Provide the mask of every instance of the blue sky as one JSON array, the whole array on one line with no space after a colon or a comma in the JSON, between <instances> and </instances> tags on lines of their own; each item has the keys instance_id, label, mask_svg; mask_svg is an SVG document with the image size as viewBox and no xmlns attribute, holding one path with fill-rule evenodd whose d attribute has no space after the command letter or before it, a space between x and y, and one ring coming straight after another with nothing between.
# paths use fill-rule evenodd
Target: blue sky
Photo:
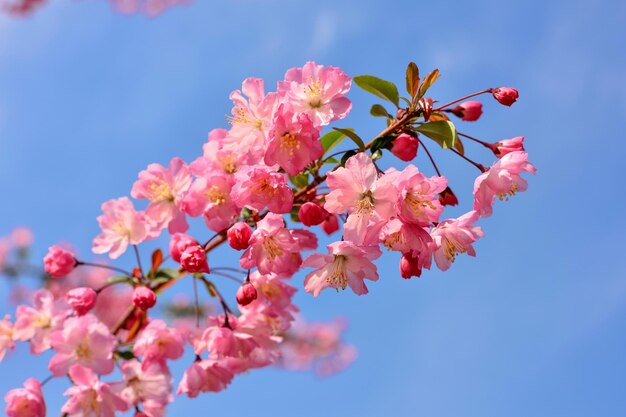
<instances>
[{"instance_id":1,"label":"blue sky","mask_svg":"<svg viewBox=\"0 0 626 417\"><path fill-rule=\"evenodd\" d=\"M531 161L539 168L527 192L497 206L493 217L481 222L487 237L477 244L478 258L463 258L448 272L429 271L420 279L402 281L397 272L397 257L387 253L379 263L381 278L364 297L330 291L315 299L302 293L296 298L308 320L329 320L340 314L350 319L349 341L359 346L360 358L348 371L329 379L268 369L239 377L226 392L192 401L180 399L171 407L171 416L187 416L192 410L227 416L413 416L617 416L626 414L626 271L624 235L623 159L626 153L621 124L626 115L626 57L622 51L626 32L626 3L615 1L490 2L438 3L359 1L306 2L258 0L202 1L172 10L155 19L115 14L104 1L56 1L26 20L0 19L0 235L18 225L29 225L36 233L35 253L40 258L53 242L70 241L86 255L97 230L96 218L102 201L127 194L138 172L151 162L166 163L175 154L189 161L199 154L209 129L226 126L224 115L231 111L227 94L249 76L264 77L271 86L289 68L311 60L341 67L351 75L371 73L402 84L405 64L413 59L423 71L437 67L444 74L432 94L441 101L490 86L518 86L522 98L509 110L487 100L482 120L458 128L489 141L525 135ZM45 360L30 360L23 348L0 365L0 392L19 385L30 375L46 377ZM367 116L374 98L354 89L352 113L342 126L356 128L366 137L381 129L380 122ZM440 152L435 152L467 208L475 169ZM62 403L62 382L45 387L52 416ZM467 152L487 162L490 156L474 146ZM416 162L426 171L430 170L423 155ZM8 287L2 283L0 299L4 299ZM132 259L123 256L121 263L129 266ZM301 287L302 275L293 279Z\"/></svg>"}]
</instances>

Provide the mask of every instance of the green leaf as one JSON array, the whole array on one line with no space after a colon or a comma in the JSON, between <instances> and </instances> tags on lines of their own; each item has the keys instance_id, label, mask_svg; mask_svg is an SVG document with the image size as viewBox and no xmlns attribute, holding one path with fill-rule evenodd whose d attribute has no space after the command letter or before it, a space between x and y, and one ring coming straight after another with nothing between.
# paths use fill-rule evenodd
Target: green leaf
<instances>
[{"instance_id":1,"label":"green leaf","mask_svg":"<svg viewBox=\"0 0 626 417\"><path fill-rule=\"evenodd\" d=\"M300 223L300 220L298 215L300 208L299 206L294 206L290 212L290 217L293 222Z\"/></svg>"},{"instance_id":2,"label":"green leaf","mask_svg":"<svg viewBox=\"0 0 626 417\"><path fill-rule=\"evenodd\" d=\"M110 285L125 282L131 283L133 280L133 278L128 276L122 275L118 276L114 276L107 279L107 285Z\"/></svg>"},{"instance_id":3,"label":"green leaf","mask_svg":"<svg viewBox=\"0 0 626 417\"><path fill-rule=\"evenodd\" d=\"M155 278L166 278L167 280L172 279L175 277L179 274L179 270L174 268L163 268L159 270L155 273Z\"/></svg>"},{"instance_id":4,"label":"green leaf","mask_svg":"<svg viewBox=\"0 0 626 417\"><path fill-rule=\"evenodd\" d=\"M398 108L399 96L397 88L394 84L390 82L371 75L361 75L353 78L353 81L361 88L366 91L391 102Z\"/></svg>"},{"instance_id":5,"label":"green leaf","mask_svg":"<svg viewBox=\"0 0 626 417\"><path fill-rule=\"evenodd\" d=\"M376 152L378 150L386 148L391 144L396 137L397 136L393 136L389 135L390 136L385 136L377 138L372 144L371 148L370 148L372 153Z\"/></svg>"},{"instance_id":6,"label":"green leaf","mask_svg":"<svg viewBox=\"0 0 626 417\"><path fill-rule=\"evenodd\" d=\"M370 114L375 117L391 117L387 111L382 105L378 104L374 104L371 108L370 110Z\"/></svg>"},{"instance_id":7,"label":"green leaf","mask_svg":"<svg viewBox=\"0 0 626 417\"><path fill-rule=\"evenodd\" d=\"M363 141L352 129L338 128L334 128L334 131L335 130L350 138L359 148L362 152L365 148L365 145Z\"/></svg>"},{"instance_id":8,"label":"green leaf","mask_svg":"<svg viewBox=\"0 0 626 417\"><path fill-rule=\"evenodd\" d=\"M126 360L130 360L135 358L135 356L133 352L131 351L117 351L116 353L118 357L119 357Z\"/></svg>"},{"instance_id":9,"label":"green leaf","mask_svg":"<svg viewBox=\"0 0 626 417\"><path fill-rule=\"evenodd\" d=\"M309 174L307 173L302 173L296 176L289 176L289 178L292 183L295 187L300 189L301 188L306 187L309 183Z\"/></svg>"},{"instance_id":10,"label":"green leaf","mask_svg":"<svg viewBox=\"0 0 626 417\"><path fill-rule=\"evenodd\" d=\"M372 160L375 161L381 158L382 158L383 154L381 149L377 149L377 150L372 152L371 157Z\"/></svg>"},{"instance_id":11,"label":"green leaf","mask_svg":"<svg viewBox=\"0 0 626 417\"><path fill-rule=\"evenodd\" d=\"M333 157L329 158L324 161L324 164L331 164L335 165L340 163L340 161Z\"/></svg>"},{"instance_id":12,"label":"green leaf","mask_svg":"<svg viewBox=\"0 0 626 417\"><path fill-rule=\"evenodd\" d=\"M415 129L419 132L432 139L445 149L452 148L455 144L457 135L455 127L453 123L449 121L437 121L420 125Z\"/></svg>"},{"instance_id":13,"label":"green leaf","mask_svg":"<svg viewBox=\"0 0 626 417\"><path fill-rule=\"evenodd\" d=\"M427 75L419 89L418 99L419 98L420 98L424 96L424 95L427 91L435 82L439 77L440 76L439 71L440 70L436 69L432 71Z\"/></svg>"},{"instance_id":14,"label":"green leaf","mask_svg":"<svg viewBox=\"0 0 626 417\"><path fill-rule=\"evenodd\" d=\"M409 62L406 72L406 87L407 91L411 98L414 98L417 94L419 87L420 79L419 74L419 70L417 66L414 62Z\"/></svg>"},{"instance_id":15,"label":"green leaf","mask_svg":"<svg viewBox=\"0 0 626 417\"><path fill-rule=\"evenodd\" d=\"M338 145L345 136L343 133L334 130L327 133L320 138L323 148L326 153Z\"/></svg>"},{"instance_id":16,"label":"green leaf","mask_svg":"<svg viewBox=\"0 0 626 417\"><path fill-rule=\"evenodd\" d=\"M462 155L464 155L464 146L462 142L458 137L458 135L457 134L456 140L454 144L454 148Z\"/></svg>"}]
</instances>

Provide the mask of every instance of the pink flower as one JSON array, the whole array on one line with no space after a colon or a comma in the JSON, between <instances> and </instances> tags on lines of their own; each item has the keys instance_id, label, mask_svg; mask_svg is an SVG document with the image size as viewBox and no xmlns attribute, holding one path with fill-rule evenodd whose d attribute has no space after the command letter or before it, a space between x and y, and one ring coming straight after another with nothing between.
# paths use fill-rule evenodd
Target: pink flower
<instances>
[{"instance_id":1,"label":"pink flower","mask_svg":"<svg viewBox=\"0 0 626 417\"><path fill-rule=\"evenodd\" d=\"M410 252L417 256L418 254L430 258L430 246L432 242L429 232L419 225L403 222L401 219L395 218L385 224L380 233L380 240L382 244L390 250L406 253Z\"/></svg>"},{"instance_id":2,"label":"pink flower","mask_svg":"<svg viewBox=\"0 0 626 417\"><path fill-rule=\"evenodd\" d=\"M515 88L505 87L501 87L493 90L492 94L495 99L500 103L507 106L511 106L519 97L519 93Z\"/></svg>"},{"instance_id":3,"label":"pink flower","mask_svg":"<svg viewBox=\"0 0 626 417\"><path fill-rule=\"evenodd\" d=\"M31 230L25 227L16 227L11 233L11 239L14 245L19 248L28 248L32 244L34 239L33 234Z\"/></svg>"},{"instance_id":4,"label":"pink flower","mask_svg":"<svg viewBox=\"0 0 626 417\"><path fill-rule=\"evenodd\" d=\"M224 389L229 385L233 378L233 373L223 366L219 361L211 360L205 360L194 362L185 372L177 390L177 395L184 393L191 398L196 398L200 392L218 392Z\"/></svg>"},{"instance_id":5,"label":"pink flower","mask_svg":"<svg viewBox=\"0 0 626 417\"><path fill-rule=\"evenodd\" d=\"M257 292L253 284L249 282L244 282L239 288L236 294L236 299L239 305L245 306L251 303L257 299Z\"/></svg>"},{"instance_id":6,"label":"pink flower","mask_svg":"<svg viewBox=\"0 0 626 417\"><path fill-rule=\"evenodd\" d=\"M405 221L426 226L433 222L437 222L443 210L441 203L439 201L438 194L444 191L447 186L447 178L435 176L428 178L421 173L414 165L410 165L398 174L397 185L400 194L398 204L398 212Z\"/></svg>"},{"instance_id":7,"label":"pink flower","mask_svg":"<svg viewBox=\"0 0 626 417\"><path fill-rule=\"evenodd\" d=\"M450 187L446 187L442 192L440 192L438 199L441 205L444 206L454 206L458 205L458 199Z\"/></svg>"},{"instance_id":8,"label":"pink flower","mask_svg":"<svg viewBox=\"0 0 626 417\"><path fill-rule=\"evenodd\" d=\"M188 166L179 158L173 158L167 168L155 163L149 165L147 169L140 172L138 180L132 185L131 196L138 199L146 198L150 201L146 211L146 216L154 222L157 229L168 227L170 233L185 232L188 228L184 213L180 210L182 201L187 191L191 185L192 179Z\"/></svg>"},{"instance_id":9,"label":"pink flower","mask_svg":"<svg viewBox=\"0 0 626 417\"><path fill-rule=\"evenodd\" d=\"M7 349L14 349L13 336L13 324L9 321L9 316L5 316L4 319L0 320L0 363L5 356Z\"/></svg>"},{"instance_id":10,"label":"pink flower","mask_svg":"<svg viewBox=\"0 0 626 417\"><path fill-rule=\"evenodd\" d=\"M66 374L71 367L76 364L89 368L99 374L105 375L111 373L114 368L113 351L117 343L115 336L111 334L108 328L93 315L68 318L63 324L63 328L54 332L50 337L50 345L56 352L49 362L49 369L56 377Z\"/></svg>"},{"instance_id":11,"label":"pink flower","mask_svg":"<svg viewBox=\"0 0 626 417\"><path fill-rule=\"evenodd\" d=\"M472 244L479 238L484 236L481 228L473 225L479 217L477 211L471 211L456 219L451 219L445 220L432 229L431 233L436 249L434 253L435 262L439 268L443 271L447 270L455 260L456 256L460 253L467 253L471 256L475 256L476 254Z\"/></svg>"},{"instance_id":12,"label":"pink flower","mask_svg":"<svg viewBox=\"0 0 626 417\"><path fill-rule=\"evenodd\" d=\"M250 226L243 222L238 222L228 229L227 233L227 237L229 245L234 249L238 250L242 250L247 249L249 245L249 241L252 234Z\"/></svg>"},{"instance_id":13,"label":"pink flower","mask_svg":"<svg viewBox=\"0 0 626 417\"><path fill-rule=\"evenodd\" d=\"M233 181L232 176L219 171L206 171L204 176L195 180L188 192L183 201L184 209L187 214L194 217L204 215L205 222L210 229L217 232L221 231L229 225L232 220L239 212L238 208L231 199L231 185Z\"/></svg>"},{"instance_id":14,"label":"pink flower","mask_svg":"<svg viewBox=\"0 0 626 417\"><path fill-rule=\"evenodd\" d=\"M257 228L253 233L249 242L250 246L243 254L240 260L241 268L250 269L257 267L260 273L265 274L271 273L291 275L297 271L301 263L301 259L299 256L299 246L285 227L282 216L277 214L269 213L265 218L257 223Z\"/></svg>"},{"instance_id":15,"label":"pink flower","mask_svg":"<svg viewBox=\"0 0 626 417\"><path fill-rule=\"evenodd\" d=\"M379 178L376 168L370 158L364 153L359 153L347 160L345 168L341 167L329 173L327 177L327 183L332 191L326 196L325 209L331 213L339 214L349 212L348 220L344 226L344 237L358 244L363 243L371 220L378 222L385 221L395 214L394 205L398 197L397 191L393 184L393 179L391 175L384 175Z\"/></svg>"},{"instance_id":16,"label":"pink flower","mask_svg":"<svg viewBox=\"0 0 626 417\"><path fill-rule=\"evenodd\" d=\"M252 335L240 329L239 322L235 316L229 315L228 322L228 326L224 326L224 316L215 317L210 319L210 325L205 329L200 337L193 342L195 353L199 355L205 350L208 350L214 358L233 357L245 357L260 345Z\"/></svg>"},{"instance_id":17,"label":"pink flower","mask_svg":"<svg viewBox=\"0 0 626 417\"><path fill-rule=\"evenodd\" d=\"M38 354L50 348L50 336L53 331L60 326L67 314L67 306L56 303L52 294L48 290L42 289L34 293L33 307L26 306L22 305L18 306L16 313L16 319L13 336L15 340L30 341L30 351L34 354Z\"/></svg>"},{"instance_id":18,"label":"pink flower","mask_svg":"<svg viewBox=\"0 0 626 417\"><path fill-rule=\"evenodd\" d=\"M410 135L404 133L399 135L394 140L392 146L390 150L393 154L401 160L406 162L410 161L414 159L417 153L419 144L418 139Z\"/></svg>"},{"instance_id":19,"label":"pink flower","mask_svg":"<svg viewBox=\"0 0 626 417\"><path fill-rule=\"evenodd\" d=\"M382 254L379 248L374 246L358 246L348 241L339 241L327 246L330 255L314 254L305 259L302 266L318 268L306 276L304 283L306 291L317 297L322 290L329 287L344 290L348 285L358 296L369 292L363 280L368 279L374 281L378 280L377 267L371 262Z\"/></svg>"},{"instance_id":20,"label":"pink flower","mask_svg":"<svg viewBox=\"0 0 626 417\"><path fill-rule=\"evenodd\" d=\"M140 309L145 311L151 308L156 304L157 300L156 294L150 289L144 286L139 286L141 287L136 287L133 291L132 301L134 306Z\"/></svg>"},{"instance_id":21,"label":"pink flower","mask_svg":"<svg viewBox=\"0 0 626 417\"><path fill-rule=\"evenodd\" d=\"M133 351L135 355L139 357L144 356L144 367L151 362L158 362L162 363L167 359L173 360L181 357L184 351L185 340L182 334L176 329L167 327L166 323L161 320L152 320L141 332L135 343Z\"/></svg>"},{"instance_id":22,"label":"pink flower","mask_svg":"<svg viewBox=\"0 0 626 417\"><path fill-rule=\"evenodd\" d=\"M172 234L169 247L171 256L174 261L180 263L180 259L183 252L189 247L198 245L197 241L189 236L185 234L181 233Z\"/></svg>"},{"instance_id":23,"label":"pink flower","mask_svg":"<svg viewBox=\"0 0 626 417\"><path fill-rule=\"evenodd\" d=\"M502 158L503 156L513 152L519 151L524 152L525 150L523 144L524 138L523 136L519 136L509 139L503 140L493 144L490 144L490 148L498 158Z\"/></svg>"},{"instance_id":24,"label":"pink flower","mask_svg":"<svg viewBox=\"0 0 626 417\"><path fill-rule=\"evenodd\" d=\"M101 382L92 370L81 366L73 366L69 371L69 375L74 385L65 391L64 395L70 397L62 407L61 412L66 414L70 417L115 417L116 411L126 411L130 407L119 395L120 384L113 385Z\"/></svg>"},{"instance_id":25,"label":"pink flower","mask_svg":"<svg viewBox=\"0 0 626 417\"><path fill-rule=\"evenodd\" d=\"M482 114L482 103L475 101L468 101L462 103L458 105L452 109L452 113L459 117L464 121L475 121L479 119Z\"/></svg>"},{"instance_id":26,"label":"pink flower","mask_svg":"<svg viewBox=\"0 0 626 417\"><path fill-rule=\"evenodd\" d=\"M523 172L536 173L536 168L528 162L528 155L520 151L515 151L505 155L499 160L487 171L476 178L474 185L474 209L478 212L481 217L489 217L492 213L492 206L495 200L496 196L501 200L509 198L519 191L525 191L527 188L527 182L519 174Z\"/></svg>"},{"instance_id":27,"label":"pink flower","mask_svg":"<svg viewBox=\"0 0 626 417\"><path fill-rule=\"evenodd\" d=\"M103 214L97 218L99 224L103 232L95 238L93 242L93 252L99 254L109 252L109 257L116 260L126 249L129 244L138 244L150 238L155 237L152 228L143 212L136 212L130 200L126 196L118 199L109 200L102 205Z\"/></svg>"},{"instance_id":28,"label":"pink flower","mask_svg":"<svg viewBox=\"0 0 626 417\"><path fill-rule=\"evenodd\" d=\"M187 271L193 273L200 272L209 273L210 271L207 260L207 256L205 251L203 247L199 245L194 245L186 248L182 254L180 259L182 267Z\"/></svg>"},{"instance_id":29,"label":"pink flower","mask_svg":"<svg viewBox=\"0 0 626 417\"><path fill-rule=\"evenodd\" d=\"M330 235L340 229L339 228L338 216L334 215L335 214L330 214L324 221L321 225L322 230L328 235Z\"/></svg>"},{"instance_id":30,"label":"pink flower","mask_svg":"<svg viewBox=\"0 0 626 417\"><path fill-rule=\"evenodd\" d=\"M319 205L315 203L311 202L305 202L300 208L298 212L298 218L304 225L309 227L314 225L318 225L325 221L330 215L326 210Z\"/></svg>"},{"instance_id":31,"label":"pink flower","mask_svg":"<svg viewBox=\"0 0 626 417\"><path fill-rule=\"evenodd\" d=\"M67 276L76 266L77 262L73 254L57 245L55 245L50 247L47 254L44 258L44 268L46 272L53 277L56 278Z\"/></svg>"},{"instance_id":32,"label":"pink flower","mask_svg":"<svg viewBox=\"0 0 626 417\"><path fill-rule=\"evenodd\" d=\"M208 133L208 142L203 145L203 155L190 164L190 169L191 173L199 177L206 176L207 172L218 171L231 175L235 173L240 166L251 163L258 163L262 157L262 155L254 161L250 158L248 154L243 152L235 146L230 146L231 139L227 130L223 129L214 129Z\"/></svg>"},{"instance_id":33,"label":"pink flower","mask_svg":"<svg viewBox=\"0 0 626 417\"><path fill-rule=\"evenodd\" d=\"M143 366L136 358L123 363L120 367L123 375L126 387L121 391L120 396L131 406L136 406L142 404L146 410L153 409L163 409L172 401L172 378L168 368L163 366L157 362L148 363L148 366Z\"/></svg>"},{"instance_id":34,"label":"pink flower","mask_svg":"<svg viewBox=\"0 0 626 417\"><path fill-rule=\"evenodd\" d=\"M293 192L287 182L285 174L278 173L268 167L260 165L256 165L246 167L238 171L235 176L237 183L233 186L231 195L237 206L259 211L267 207L272 213L286 213L290 211L293 203Z\"/></svg>"},{"instance_id":35,"label":"pink flower","mask_svg":"<svg viewBox=\"0 0 626 417\"><path fill-rule=\"evenodd\" d=\"M34 378L30 378L24 382L24 388L20 388L14 389L8 392L5 397L7 404L5 411L8 417L45 417L46 413L46 407L40 382Z\"/></svg>"},{"instance_id":36,"label":"pink flower","mask_svg":"<svg viewBox=\"0 0 626 417\"><path fill-rule=\"evenodd\" d=\"M311 122L308 116L304 113L294 114L292 109L281 105L276 114L273 127L269 135L264 161L269 166L277 164L290 175L294 176L301 172L309 163L321 157L325 152L319 139L319 130Z\"/></svg>"},{"instance_id":37,"label":"pink flower","mask_svg":"<svg viewBox=\"0 0 626 417\"><path fill-rule=\"evenodd\" d=\"M68 291L65 297L66 302L73 308L76 313L80 316L84 315L93 309L96 303L97 299L97 294L92 288L84 287L79 287Z\"/></svg>"},{"instance_id":38,"label":"pink flower","mask_svg":"<svg viewBox=\"0 0 626 417\"><path fill-rule=\"evenodd\" d=\"M285 94L285 100L293 107L295 111L307 114L315 126L324 126L335 120L343 119L350 111L352 104L345 96L349 91L351 84L351 78L340 69L335 67L318 65L314 62L308 62L301 68L292 68L285 73L285 81L279 83L279 93Z\"/></svg>"}]
</instances>

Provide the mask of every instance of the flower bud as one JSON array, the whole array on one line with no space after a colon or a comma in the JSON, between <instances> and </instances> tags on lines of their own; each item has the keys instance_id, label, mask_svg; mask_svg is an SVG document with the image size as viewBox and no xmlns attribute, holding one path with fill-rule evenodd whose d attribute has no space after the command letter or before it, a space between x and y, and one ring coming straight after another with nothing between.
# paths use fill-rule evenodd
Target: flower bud
<instances>
[{"instance_id":1,"label":"flower bud","mask_svg":"<svg viewBox=\"0 0 626 417\"><path fill-rule=\"evenodd\" d=\"M85 287L79 287L68 291L65 297L67 303L73 308L77 315L81 316L87 313L92 310L96 303L97 299L97 295L96 291L91 288Z\"/></svg>"},{"instance_id":2,"label":"flower bud","mask_svg":"<svg viewBox=\"0 0 626 417\"><path fill-rule=\"evenodd\" d=\"M298 218L304 225L308 226L312 226L321 224L330 214L323 208L317 204L312 202L305 202L300 208L298 212Z\"/></svg>"},{"instance_id":3,"label":"flower bud","mask_svg":"<svg viewBox=\"0 0 626 417\"><path fill-rule=\"evenodd\" d=\"M525 150L523 144L524 138L523 136L519 136L511 139L503 140L496 143L489 145L490 148L498 158L501 158L507 154L512 152Z\"/></svg>"},{"instance_id":4,"label":"flower bud","mask_svg":"<svg viewBox=\"0 0 626 417\"><path fill-rule=\"evenodd\" d=\"M508 106L511 106L518 99L519 95L518 91L514 88L508 87L501 87L495 89L492 93L494 98L501 104Z\"/></svg>"},{"instance_id":5,"label":"flower bud","mask_svg":"<svg viewBox=\"0 0 626 417\"><path fill-rule=\"evenodd\" d=\"M406 279L410 279L412 276L416 276L420 277L422 272L422 267L420 263L419 258L415 257L408 253L406 253L402 256L399 267L401 276Z\"/></svg>"},{"instance_id":6,"label":"flower bud","mask_svg":"<svg viewBox=\"0 0 626 417\"><path fill-rule=\"evenodd\" d=\"M236 294L236 299L239 305L245 306L257 299L257 291L252 283L248 282L244 282L239 288Z\"/></svg>"},{"instance_id":7,"label":"flower bud","mask_svg":"<svg viewBox=\"0 0 626 417\"><path fill-rule=\"evenodd\" d=\"M449 188L451 187L447 187L439 194L438 199L441 205L446 206L454 206L458 205L458 199L451 189Z\"/></svg>"},{"instance_id":8,"label":"flower bud","mask_svg":"<svg viewBox=\"0 0 626 417\"><path fill-rule=\"evenodd\" d=\"M252 231L249 225L243 222L236 222L227 232L227 236L229 245L234 249L239 250L243 250L248 248L249 244L249 240L252 234Z\"/></svg>"},{"instance_id":9,"label":"flower bud","mask_svg":"<svg viewBox=\"0 0 626 417\"><path fill-rule=\"evenodd\" d=\"M398 136L393 142L391 149L390 149L393 154L401 160L407 162L412 160L416 156L418 148L418 142L417 138L407 134L403 133Z\"/></svg>"},{"instance_id":10,"label":"flower bud","mask_svg":"<svg viewBox=\"0 0 626 417\"><path fill-rule=\"evenodd\" d=\"M459 117L464 121L475 121L479 119L482 114L482 103L475 101L468 101L463 103L462 103L452 109L452 113Z\"/></svg>"},{"instance_id":11,"label":"flower bud","mask_svg":"<svg viewBox=\"0 0 626 417\"><path fill-rule=\"evenodd\" d=\"M183 233L176 233L171 236L169 250L170 248L170 255L174 261L180 263L180 260L182 252L189 247L198 244L195 240L189 236Z\"/></svg>"},{"instance_id":12,"label":"flower bud","mask_svg":"<svg viewBox=\"0 0 626 417\"><path fill-rule=\"evenodd\" d=\"M148 415L140 411L137 411L134 415L134 417L149 417Z\"/></svg>"},{"instance_id":13,"label":"flower bud","mask_svg":"<svg viewBox=\"0 0 626 417\"><path fill-rule=\"evenodd\" d=\"M44 268L47 273L53 277L56 278L67 276L76 266L77 262L72 253L56 245L50 247L48 252L44 259Z\"/></svg>"},{"instance_id":14,"label":"flower bud","mask_svg":"<svg viewBox=\"0 0 626 417\"><path fill-rule=\"evenodd\" d=\"M134 306L140 309L145 311L151 308L156 304L157 298L155 293L150 289L141 285L140 287L136 287L133 291L132 300Z\"/></svg>"},{"instance_id":15,"label":"flower bud","mask_svg":"<svg viewBox=\"0 0 626 417\"><path fill-rule=\"evenodd\" d=\"M321 227L326 234L330 235L335 232L339 229L339 225L337 216L333 214L331 214L322 222Z\"/></svg>"},{"instance_id":16,"label":"flower bud","mask_svg":"<svg viewBox=\"0 0 626 417\"><path fill-rule=\"evenodd\" d=\"M204 250L201 246L196 244L185 249L180 258L181 266L187 271L192 273L201 272L209 273L210 271L207 260L206 252Z\"/></svg>"}]
</instances>

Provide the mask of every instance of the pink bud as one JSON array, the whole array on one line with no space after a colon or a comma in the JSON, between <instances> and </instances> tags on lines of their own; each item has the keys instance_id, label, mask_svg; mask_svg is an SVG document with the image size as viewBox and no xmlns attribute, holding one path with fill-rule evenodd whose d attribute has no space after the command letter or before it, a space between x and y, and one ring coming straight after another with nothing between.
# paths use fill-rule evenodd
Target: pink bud
<instances>
[{"instance_id":1,"label":"pink bud","mask_svg":"<svg viewBox=\"0 0 626 417\"><path fill-rule=\"evenodd\" d=\"M236 294L236 299L239 305L245 306L257 299L257 292L253 284L249 282L244 282L239 288Z\"/></svg>"},{"instance_id":2,"label":"pink bud","mask_svg":"<svg viewBox=\"0 0 626 417\"><path fill-rule=\"evenodd\" d=\"M133 305L138 308L145 311L151 308L156 304L157 298L155 293L150 289L146 287L141 286L135 288L133 292L132 299Z\"/></svg>"},{"instance_id":3,"label":"pink bud","mask_svg":"<svg viewBox=\"0 0 626 417\"><path fill-rule=\"evenodd\" d=\"M66 301L74 310L79 316L85 315L87 313L92 310L96 303L97 297L96 291L91 288L85 287L79 287L68 291L65 297Z\"/></svg>"},{"instance_id":4,"label":"pink bud","mask_svg":"<svg viewBox=\"0 0 626 417\"><path fill-rule=\"evenodd\" d=\"M138 411L137 411L134 416L135 417L149 417L148 415L142 412Z\"/></svg>"},{"instance_id":5,"label":"pink bud","mask_svg":"<svg viewBox=\"0 0 626 417\"><path fill-rule=\"evenodd\" d=\"M312 226L321 224L330 214L323 208L317 204L312 202L307 202L303 204L298 212L298 218L304 225L308 226Z\"/></svg>"},{"instance_id":6,"label":"pink bud","mask_svg":"<svg viewBox=\"0 0 626 417\"><path fill-rule=\"evenodd\" d=\"M329 235L335 232L339 229L339 225L337 216L333 214L331 214L331 215L327 217L321 225L321 227L325 233Z\"/></svg>"},{"instance_id":7,"label":"pink bud","mask_svg":"<svg viewBox=\"0 0 626 417\"><path fill-rule=\"evenodd\" d=\"M459 117L464 121L475 121L479 119L482 114L482 103L475 101L467 101L459 105L452 109L452 113Z\"/></svg>"},{"instance_id":8,"label":"pink bud","mask_svg":"<svg viewBox=\"0 0 626 417\"><path fill-rule=\"evenodd\" d=\"M439 194L438 199L441 205L446 206L454 206L458 205L458 199L451 189L449 188L451 187L447 187Z\"/></svg>"},{"instance_id":9,"label":"pink bud","mask_svg":"<svg viewBox=\"0 0 626 417\"><path fill-rule=\"evenodd\" d=\"M401 160L407 162L412 160L416 156L418 148L418 142L417 138L407 134L402 133L393 142L393 144L390 150L397 157Z\"/></svg>"},{"instance_id":10,"label":"pink bud","mask_svg":"<svg viewBox=\"0 0 626 417\"><path fill-rule=\"evenodd\" d=\"M511 139L503 140L494 144L491 144L490 148L498 158L501 158L507 154L512 152L525 150L523 144L524 138L523 136L519 136Z\"/></svg>"},{"instance_id":11,"label":"pink bud","mask_svg":"<svg viewBox=\"0 0 626 417\"><path fill-rule=\"evenodd\" d=\"M515 88L507 87L502 87L494 89L492 93L494 98L500 103L507 106L511 106L519 97L519 93Z\"/></svg>"},{"instance_id":12,"label":"pink bud","mask_svg":"<svg viewBox=\"0 0 626 417\"><path fill-rule=\"evenodd\" d=\"M408 279L414 276L421 276L422 270L419 260L419 258L413 257L410 253L405 253L402 257L399 265L400 273L403 278Z\"/></svg>"},{"instance_id":13,"label":"pink bud","mask_svg":"<svg viewBox=\"0 0 626 417\"><path fill-rule=\"evenodd\" d=\"M206 253L203 248L199 245L194 245L196 246L191 246L184 250L182 254L180 259L182 267L187 271L192 273L201 272L209 273L210 271L207 260Z\"/></svg>"},{"instance_id":14,"label":"pink bud","mask_svg":"<svg viewBox=\"0 0 626 417\"><path fill-rule=\"evenodd\" d=\"M243 250L248 248L249 244L249 240L252 234L250 226L243 222L236 222L227 232L227 236L229 245L234 249L239 250Z\"/></svg>"},{"instance_id":15,"label":"pink bud","mask_svg":"<svg viewBox=\"0 0 626 417\"><path fill-rule=\"evenodd\" d=\"M189 247L198 244L194 239L187 235L183 233L176 233L171 236L170 245L170 254L173 260L180 263L180 260L182 252Z\"/></svg>"},{"instance_id":16,"label":"pink bud","mask_svg":"<svg viewBox=\"0 0 626 417\"><path fill-rule=\"evenodd\" d=\"M76 266L77 262L72 253L56 245L50 247L48 252L44 259L44 268L47 273L53 277L56 278L67 276Z\"/></svg>"}]
</instances>

